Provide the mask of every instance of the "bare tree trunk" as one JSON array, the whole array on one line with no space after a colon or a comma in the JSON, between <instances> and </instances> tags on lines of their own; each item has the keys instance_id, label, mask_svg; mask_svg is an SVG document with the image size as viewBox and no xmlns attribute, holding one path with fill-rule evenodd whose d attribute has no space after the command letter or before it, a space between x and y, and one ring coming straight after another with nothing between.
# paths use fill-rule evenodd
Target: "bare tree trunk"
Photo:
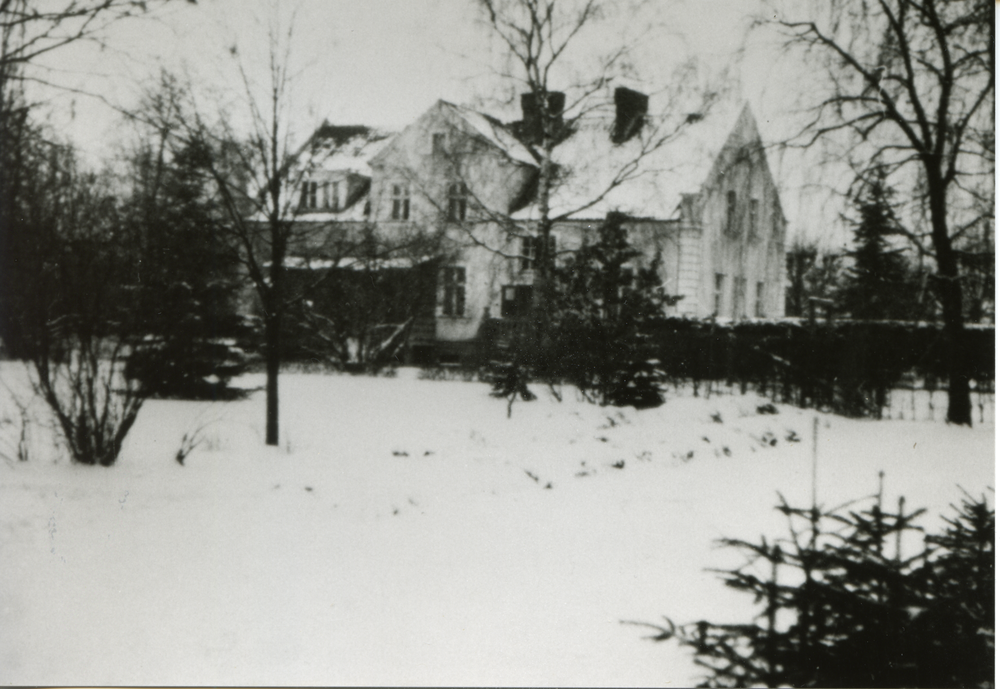
<instances>
[{"instance_id":1,"label":"bare tree trunk","mask_svg":"<svg viewBox=\"0 0 1000 689\"><path fill-rule=\"evenodd\" d=\"M265 349L266 371L266 445L277 446L279 443L279 409L278 382L280 369L281 319L280 314L269 314L265 321Z\"/></svg>"},{"instance_id":2,"label":"bare tree trunk","mask_svg":"<svg viewBox=\"0 0 1000 689\"><path fill-rule=\"evenodd\" d=\"M935 176L931 167L928 181L932 228L932 237L938 269L937 282L942 308L949 378L949 399L947 417L949 423L972 426L972 412L968 371L962 349L964 334L963 297L956 257L948 231L945 198L946 191L943 182Z\"/></svg>"}]
</instances>

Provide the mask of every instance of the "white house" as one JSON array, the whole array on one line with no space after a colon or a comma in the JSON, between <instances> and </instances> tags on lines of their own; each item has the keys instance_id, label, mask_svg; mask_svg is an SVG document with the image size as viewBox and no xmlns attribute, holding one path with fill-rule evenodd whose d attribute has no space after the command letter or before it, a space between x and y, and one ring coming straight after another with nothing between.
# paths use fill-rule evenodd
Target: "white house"
<instances>
[{"instance_id":1,"label":"white house","mask_svg":"<svg viewBox=\"0 0 1000 689\"><path fill-rule=\"evenodd\" d=\"M628 214L630 241L651 258L657 252L661 258L661 278L668 293L682 297L668 315L724 319L782 317L785 221L763 143L749 105L718 106L706 113L692 113L665 137L665 127L647 112L649 99L633 90L618 87L604 107L577 119L552 154L559 175L549 198L556 255L565 255L586 241L611 210ZM439 255L424 257L436 272L436 285L412 327L408 350L413 359L456 360L473 358L483 327L490 319L521 319L531 300L536 245L532 235L539 216L537 197L540 154L527 134L533 113L527 97L522 121L506 123L468 108L440 100L405 129L391 136L364 128L325 127L330 149L322 165L303 177L296 222L322 224L330 238L362 225L388 239L421 233L439 238Z\"/></svg>"}]
</instances>

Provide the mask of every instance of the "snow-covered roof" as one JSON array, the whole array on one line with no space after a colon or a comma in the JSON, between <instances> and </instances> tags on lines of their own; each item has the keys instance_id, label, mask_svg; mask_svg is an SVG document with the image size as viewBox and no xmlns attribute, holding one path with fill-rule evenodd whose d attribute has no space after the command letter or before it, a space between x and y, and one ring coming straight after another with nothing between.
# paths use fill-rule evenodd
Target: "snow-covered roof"
<instances>
[{"instance_id":1,"label":"snow-covered roof","mask_svg":"<svg viewBox=\"0 0 1000 689\"><path fill-rule=\"evenodd\" d=\"M668 219L674 215L682 195L699 191L742 115L752 117L744 103L724 102L713 105L707 113L696 115L681 114L672 119L651 116L639 134L622 144L616 144L610 139L615 117L607 114L594 114L577 122L574 133L554 149L552 158L564 175L553 188L550 200L550 217L568 214L573 218L602 218L610 211L616 210L638 217ZM518 212L516 219L529 220L538 218L538 208L535 202Z\"/></svg>"},{"instance_id":2,"label":"snow-covered roof","mask_svg":"<svg viewBox=\"0 0 1000 689\"><path fill-rule=\"evenodd\" d=\"M537 166L537 159L526 145L519 140L511 131L498 120L466 107L454 104L442 100L438 102L442 108L450 110L470 126L474 131L503 152L514 161Z\"/></svg>"},{"instance_id":3,"label":"snow-covered roof","mask_svg":"<svg viewBox=\"0 0 1000 689\"><path fill-rule=\"evenodd\" d=\"M325 122L315 133L300 155L300 164L307 164L314 169L352 173L371 178L370 160L391 141L393 133L364 126L335 126Z\"/></svg>"}]
</instances>

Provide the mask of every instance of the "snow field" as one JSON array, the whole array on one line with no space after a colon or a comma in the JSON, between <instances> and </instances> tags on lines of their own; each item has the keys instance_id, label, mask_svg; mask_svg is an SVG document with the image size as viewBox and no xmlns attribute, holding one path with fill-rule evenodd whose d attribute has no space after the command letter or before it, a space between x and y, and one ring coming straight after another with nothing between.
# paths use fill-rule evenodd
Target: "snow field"
<instances>
[{"instance_id":1,"label":"snow field","mask_svg":"<svg viewBox=\"0 0 1000 689\"><path fill-rule=\"evenodd\" d=\"M643 640L646 631L621 621L746 620L752 601L726 589L707 568L739 565L740 555L713 545L722 536L751 539L784 534L784 520L773 509L779 490L794 505L807 506L812 491L814 419L818 419L817 490L826 507L874 493L884 469L887 501L906 494L908 507L928 507L925 526L939 528L938 515L962 498L958 485L978 496L994 483L992 424L968 430L931 422L851 420L778 405L778 414L758 414L758 396L672 397L658 410L600 408L580 402L568 387L560 404L540 387L538 402L516 404L508 421L505 401L490 398L485 384L422 380L405 368L396 379L284 373L281 380L282 446L263 447L263 392L243 401L214 404L154 400L146 403L116 468L79 467L42 452L44 433L36 431L37 456L27 463L0 460L0 677L8 684L154 684L690 685L700 674L689 657L672 646ZM183 435L199 429L203 441L180 465L173 459ZM0 372L15 390L19 373L3 363ZM254 388L264 381L251 375L241 383Z\"/></svg>"}]
</instances>

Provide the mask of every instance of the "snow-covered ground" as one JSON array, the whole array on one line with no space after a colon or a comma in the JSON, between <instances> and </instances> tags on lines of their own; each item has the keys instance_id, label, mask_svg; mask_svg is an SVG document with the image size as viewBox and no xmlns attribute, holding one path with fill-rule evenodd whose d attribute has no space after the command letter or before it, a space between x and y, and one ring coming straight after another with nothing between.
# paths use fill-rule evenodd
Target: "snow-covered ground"
<instances>
[{"instance_id":1,"label":"snow-covered ground","mask_svg":"<svg viewBox=\"0 0 1000 689\"><path fill-rule=\"evenodd\" d=\"M746 620L752 601L727 589L705 568L735 566L740 556L713 544L721 536L751 538L782 533L784 522L773 509L779 491L795 504L807 505L812 491L814 419L818 420L817 492L825 506L875 493L883 470L887 498L905 494L908 506L930 508L924 525L938 529L938 516L961 498L961 487L978 496L995 484L993 419L970 430L937 422L850 420L780 405L777 414L757 413L764 401L752 395L671 396L662 408L640 412L590 406L567 389L561 404L540 387L538 402L514 404L512 419L483 383L420 380L414 370L403 370L396 379L286 373L281 379L282 447L263 448L263 393L232 403L147 402L118 465L110 469L76 466L57 456L41 428L25 440L32 456L28 462L0 461L0 679L8 684L690 685L700 673L683 651L644 639L645 630L622 621ZM185 434L199 430L202 441L181 466L173 459ZM23 371L9 363L0 365L5 384L24 393ZM0 451L10 453L17 411L3 401L8 439Z\"/></svg>"}]
</instances>

